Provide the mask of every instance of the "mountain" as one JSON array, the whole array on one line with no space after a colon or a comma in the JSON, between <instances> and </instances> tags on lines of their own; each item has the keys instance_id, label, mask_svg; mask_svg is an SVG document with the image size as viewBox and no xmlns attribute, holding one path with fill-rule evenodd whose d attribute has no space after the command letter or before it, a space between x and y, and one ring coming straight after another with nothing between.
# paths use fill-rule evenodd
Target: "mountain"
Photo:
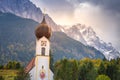
<instances>
[{"instance_id":1,"label":"mountain","mask_svg":"<svg viewBox=\"0 0 120 80\"><path fill-rule=\"evenodd\" d=\"M100 51L99 51L92 47L83 45L83 44L67 36L65 33L61 32L54 32L54 33L51 39L52 43L52 47L55 58L55 60L60 59L64 57L70 58L73 59L80 59L85 57L94 58L92 59L98 58L102 58L103 60L104 56ZM58 55L59 53L59 57Z\"/></svg>"},{"instance_id":2,"label":"mountain","mask_svg":"<svg viewBox=\"0 0 120 80\"><path fill-rule=\"evenodd\" d=\"M100 39L95 32L91 27L86 27L85 25L77 24L75 25L73 25L73 26L66 29L64 29L67 35L75 39L76 40L81 42L85 44L86 45L92 46L103 53L105 55L106 59L111 60L111 59L115 59L119 57L120 57L120 53L113 47L111 43L107 43Z\"/></svg>"},{"instance_id":3,"label":"mountain","mask_svg":"<svg viewBox=\"0 0 120 80\"><path fill-rule=\"evenodd\" d=\"M32 2L29 1L31 0L0 0L0 11L4 13L11 13L24 18L32 19L38 22L42 22L41 21L43 14L40 8L36 7ZM47 22L51 27L52 25L52 31L60 31L61 29L60 25L59 27L46 13L46 18Z\"/></svg>"},{"instance_id":4,"label":"mountain","mask_svg":"<svg viewBox=\"0 0 120 80\"><path fill-rule=\"evenodd\" d=\"M15 60L23 62L27 63L25 62L29 60L35 55L33 54L34 52L35 54L33 46L34 47L35 47L34 44L35 36L33 35L34 33L35 25L36 27L38 23L32 20L18 17L12 14L6 13L4 13L0 12L0 56L1 54L0 59L0 63L5 63L10 60Z\"/></svg>"},{"instance_id":5,"label":"mountain","mask_svg":"<svg viewBox=\"0 0 120 80\"><path fill-rule=\"evenodd\" d=\"M39 23L34 21L30 19L27 19L16 16L14 14L8 13L4 13L0 12L0 56L0 63L5 63L10 60L15 60L20 61L24 63L27 63L32 58L35 56L35 43L36 39L35 36L34 31L36 27ZM85 57L96 58L104 58L104 55L99 51L92 47L83 45L83 44L67 36L65 33L61 32L54 32L51 38L51 52L53 53L53 57L55 61L61 59L65 57L68 58L80 59Z\"/></svg>"},{"instance_id":6,"label":"mountain","mask_svg":"<svg viewBox=\"0 0 120 80\"><path fill-rule=\"evenodd\" d=\"M40 21L42 16L42 13L39 7L38 9L33 3L28 0L0 0L0 11L1 11L5 13L9 13L7 12L11 13L16 14L14 15L25 17L23 18L28 18L32 19L36 21Z\"/></svg>"},{"instance_id":7,"label":"mountain","mask_svg":"<svg viewBox=\"0 0 120 80\"><path fill-rule=\"evenodd\" d=\"M78 41L83 43L83 44L91 46L102 52L108 60L113 59L119 57L120 57L120 53L110 44L106 43L103 41L98 37L93 29L89 27L84 26L86 25L77 24L72 26L73 27L67 28L66 27L66 26L57 25L49 16L50 15L46 15L46 19L48 24L52 27L52 31L56 32L57 31L64 32L68 36ZM37 8L33 3L28 0L0 0L0 11L4 12L4 13L8 12L24 18L29 18L34 20L38 22L41 22L42 16L43 15L41 10L39 9L41 8Z\"/></svg>"}]
</instances>

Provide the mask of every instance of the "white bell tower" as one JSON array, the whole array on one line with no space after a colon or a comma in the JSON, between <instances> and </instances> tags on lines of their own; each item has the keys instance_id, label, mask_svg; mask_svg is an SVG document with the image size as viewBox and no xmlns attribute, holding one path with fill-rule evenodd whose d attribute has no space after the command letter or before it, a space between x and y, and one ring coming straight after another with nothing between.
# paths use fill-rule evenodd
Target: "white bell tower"
<instances>
[{"instance_id":1,"label":"white bell tower","mask_svg":"<svg viewBox=\"0 0 120 80\"><path fill-rule=\"evenodd\" d=\"M51 34L51 29L47 24L45 20L45 16L43 16L43 20L40 24L36 29L35 33L36 37L36 51L35 64L35 68L34 75L35 73L34 80L53 80L53 74L51 70L50 69L50 55L49 57L50 51L50 39L49 41Z\"/></svg>"},{"instance_id":2,"label":"white bell tower","mask_svg":"<svg viewBox=\"0 0 120 80\"><path fill-rule=\"evenodd\" d=\"M45 37L44 36L38 40L36 40L36 56L48 56L49 58L50 45L50 44L49 40Z\"/></svg>"}]
</instances>

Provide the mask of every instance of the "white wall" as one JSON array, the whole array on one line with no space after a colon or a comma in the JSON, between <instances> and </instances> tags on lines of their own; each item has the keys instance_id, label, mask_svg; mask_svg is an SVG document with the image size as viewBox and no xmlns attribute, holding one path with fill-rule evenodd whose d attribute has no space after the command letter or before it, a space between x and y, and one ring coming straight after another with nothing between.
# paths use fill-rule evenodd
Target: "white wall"
<instances>
[{"instance_id":1,"label":"white wall","mask_svg":"<svg viewBox=\"0 0 120 80\"><path fill-rule=\"evenodd\" d=\"M29 73L31 80L34 80L35 74L34 75L35 71L35 67L33 67Z\"/></svg>"},{"instance_id":2,"label":"white wall","mask_svg":"<svg viewBox=\"0 0 120 80\"><path fill-rule=\"evenodd\" d=\"M36 80L41 80L40 75L40 71L42 70L42 66L44 66L45 74L46 75L44 80L51 80L50 77L49 64L49 59L51 58L44 56L37 56L36 59L35 63L36 69L36 75L35 73L36 77Z\"/></svg>"}]
</instances>

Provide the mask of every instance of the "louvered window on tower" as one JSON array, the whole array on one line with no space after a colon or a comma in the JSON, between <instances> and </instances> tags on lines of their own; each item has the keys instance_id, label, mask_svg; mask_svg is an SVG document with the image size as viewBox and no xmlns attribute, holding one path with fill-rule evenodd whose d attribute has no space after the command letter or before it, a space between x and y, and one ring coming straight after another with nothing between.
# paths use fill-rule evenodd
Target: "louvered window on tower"
<instances>
[{"instance_id":1,"label":"louvered window on tower","mask_svg":"<svg viewBox=\"0 0 120 80\"><path fill-rule=\"evenodd\" d=\"M42 47L42 56L45 56L45 49L46 48Z\"/></svg>"}]
</instances>

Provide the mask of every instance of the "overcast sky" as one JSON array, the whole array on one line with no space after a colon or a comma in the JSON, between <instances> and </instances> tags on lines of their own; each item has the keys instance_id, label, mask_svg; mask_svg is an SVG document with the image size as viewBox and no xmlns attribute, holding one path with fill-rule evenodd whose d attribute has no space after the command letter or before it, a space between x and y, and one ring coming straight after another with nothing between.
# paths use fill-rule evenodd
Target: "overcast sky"
<instances>
[{"instance_id":1,"label":"overcast sky","mask_svg":"<svg viewBox=\"0 0 120 80\"><path fill-rule=\"evenodd\" d=\"M46 13L48 13L53 20L58 24L65 25L70 25L78 23L84 24L88 26L91 26L96 32L100 38L106 42L111 42L115 48L116 47L120 52L120 0L31 0L33 3L37 5L37 7L40 7L43 12L44 7L45 9L46 7Z\"/></svg>"}]
</instances>

